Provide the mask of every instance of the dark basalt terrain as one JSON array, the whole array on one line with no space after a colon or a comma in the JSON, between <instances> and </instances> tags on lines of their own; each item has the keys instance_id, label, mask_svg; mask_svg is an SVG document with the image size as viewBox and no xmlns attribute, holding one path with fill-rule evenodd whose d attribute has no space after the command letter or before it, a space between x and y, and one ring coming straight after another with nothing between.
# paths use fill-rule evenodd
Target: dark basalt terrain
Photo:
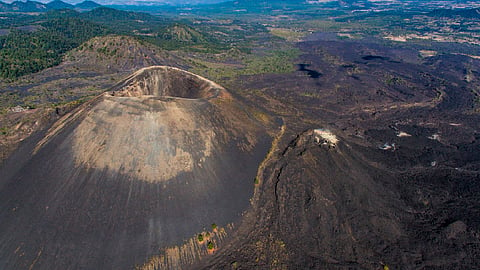
<instances>
[{"instance_id":1,"label":"dark basalt terrain","mask_svg":"<svg viewBox=\"0 0 480 270\"><path fill-rule=\"evenodd\" d=\"M382 269L386 265L391 269L461 269L480 264L480 221L479 217L480 157L478 102L475 94L479 83L465 78L466 73L477 73L480 67L479 60L457 55L442 55L422 59L415 48L398 48L385 47L377 43L316 39L310 40L298 44L303 53L297 60L300 68L296 73L281 76L265 75L244 78L238 86L251 101L264 104L272 112L282 115L286 125L286 131L274 153L261 173L261 184L255 194L253 205L230 243L216 254L194 267L212 268L313 269ZM329 128L338 138L339 142L333 147L318 142L312 128Z\"/></svg>"},{"instance_id":2,"label":"dark basalt terrain","mask_svg":"<svg viewBox=\"0 0 480 270\"><path fill-rule=\"evenodd\" d=\"M0 195L1 199L0 214L1 225L0 269L128 269L145 262L163 248L181 244L214 223L224 226L239 219L249 203L258 166L267 152L271 139L259 121L249 115L239 102L224 89L216 84L191 73L170 67L150 67L137 72L111 90L84 104L58 121L47 131L32 138L4 164L1 170Z\"/></svg>"}]
</instances>

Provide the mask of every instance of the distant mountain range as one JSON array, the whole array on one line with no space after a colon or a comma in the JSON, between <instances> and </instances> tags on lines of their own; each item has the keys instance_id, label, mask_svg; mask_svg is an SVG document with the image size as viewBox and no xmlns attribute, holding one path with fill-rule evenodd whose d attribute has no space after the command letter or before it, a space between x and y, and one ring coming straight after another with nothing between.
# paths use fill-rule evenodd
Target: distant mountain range
<instances>
[{"instance_id":1,"label":"distant mountain range","mask_svg":"<svg viewBox=\"0 0 480 270\"><path fill-rule=\"evenodd\" d=\"M43 3L35 1L28 1L24 2L20 1L15 1L11 3L5 3L0 1L0 12L45 12L50 10L67 9L73 9L81 11L85 11L93 9L102 6L96 2L90 1L85 1L74 5L64 2L60 0L55 0L48 3Z\"/></svg>"},{"instance_id":2,"label":"distant mountain range","mask_svg":"<svg viewBox=\"0 0 480 270\"><path fill-rule=\"evenodd\" d=\"M133 7L147 7L151 8L157 6L191 4L208 4L221 3L227 5L236 4L253 5L261 3L303 3L307 4L324 3L336 3L343 7L356 6L360 6L366 8L370 7L372 3L378 1L368 0L125 0L123 4L118 4L116 0L99 0L103 3L110 3L105 5L120 9L129 10L142 11L147 12L152 10L139 10ZM51 10L70 9L80 11L88 11L104 5L88 0L76 4L72 4L59 0L54 0L48 3L44 3L36 1L26 0L28 1L16 1L9 3L0 1L0 12L46 12ZM459 16L469 18L480 18L480 8L474 9L438 9L432 11L426 15L437 17L454 17ZM456 0L460 3L464 0Z\"/></svg>"}]
</instances>

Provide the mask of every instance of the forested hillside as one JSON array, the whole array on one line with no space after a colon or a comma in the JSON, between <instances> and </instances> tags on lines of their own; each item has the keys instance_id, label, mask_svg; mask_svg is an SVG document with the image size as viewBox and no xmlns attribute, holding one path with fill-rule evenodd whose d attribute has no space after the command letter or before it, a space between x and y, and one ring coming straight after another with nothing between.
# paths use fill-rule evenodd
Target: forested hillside
<instances>
[{"instance_id":1,"label":"forested hillside","mask_svg":"<svg viewBox=\"0 0 480 270\"><path fill-rule=\"evenodd\" d=\"M111 32L107 28L94 23L76 18L71 18L65 17L48 20L40 24L38 30L32 31L28 31L12 28L6 36L0 36L0 77L7 79L12 79L26 74L33 73L52 66L59 64L64 53L78 46L82 43L93 37L107 34Z\"/></svg>"}]
</instances>

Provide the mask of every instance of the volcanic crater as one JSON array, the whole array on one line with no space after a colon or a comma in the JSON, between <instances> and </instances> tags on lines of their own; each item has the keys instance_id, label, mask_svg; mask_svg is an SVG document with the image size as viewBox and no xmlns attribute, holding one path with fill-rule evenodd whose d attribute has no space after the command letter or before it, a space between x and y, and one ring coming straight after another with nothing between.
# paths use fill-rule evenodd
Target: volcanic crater
<instances>
[{"instance_id":1,"label":"volcanic crater","mask_svg":"<svg viewBox=\"0 0 480 270\"><path fill-rule=\"evenodd\" d=\"M224 226L237 220L248 205L254 189L253 181L259 165L270 147L271 139L264 126L245 109L243 105L219 85L194 74L173 67L157 66L139 70L105 93L84 104L62 118L47 131L28 142L1 167L0 197L12 199L1 201L0 214L2 237L0 247L0 269L20 269L35 262L35 269L119 269L142 264L161 249L179 244L214 223Z\"/></svg>"},{"instance_id":2,"label":"volcanic crater","mask_svg":"<svg viewBox=\"0 0 480 270\"><path fill-rule=\"evenodd\" d=\"M151 96L160 97L164 96L191 99L208 99L216 97L221 92L226 93L222 87L213 82L194 74L174 67L160 66L153 66L155 67L144 68L134 73L125 80L113 88L111 94L114 95L137 97L142 96Z\"/></svg>"}]
</instances>

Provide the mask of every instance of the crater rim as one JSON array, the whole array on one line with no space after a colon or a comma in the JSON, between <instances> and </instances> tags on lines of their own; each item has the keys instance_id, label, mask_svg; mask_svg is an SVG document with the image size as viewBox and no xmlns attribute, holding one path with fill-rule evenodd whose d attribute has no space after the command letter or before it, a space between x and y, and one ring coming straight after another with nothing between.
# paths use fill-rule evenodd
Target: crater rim
<instances>
[{"instance_id":1,"label":"crater rim","mask_svg":"<svg viewBox=\"0 0 480 270\"><path fill-rule=\"evenodd\" d=\"M107 91L104 95L112 97L146 97L164 100L174 99L195 100L209 100L218 97L220 93L226 91L223 87L212 81L193 73L179 68L168 66L149 66L141 69L135 72Z\"/></svg>"}]
</instances>

